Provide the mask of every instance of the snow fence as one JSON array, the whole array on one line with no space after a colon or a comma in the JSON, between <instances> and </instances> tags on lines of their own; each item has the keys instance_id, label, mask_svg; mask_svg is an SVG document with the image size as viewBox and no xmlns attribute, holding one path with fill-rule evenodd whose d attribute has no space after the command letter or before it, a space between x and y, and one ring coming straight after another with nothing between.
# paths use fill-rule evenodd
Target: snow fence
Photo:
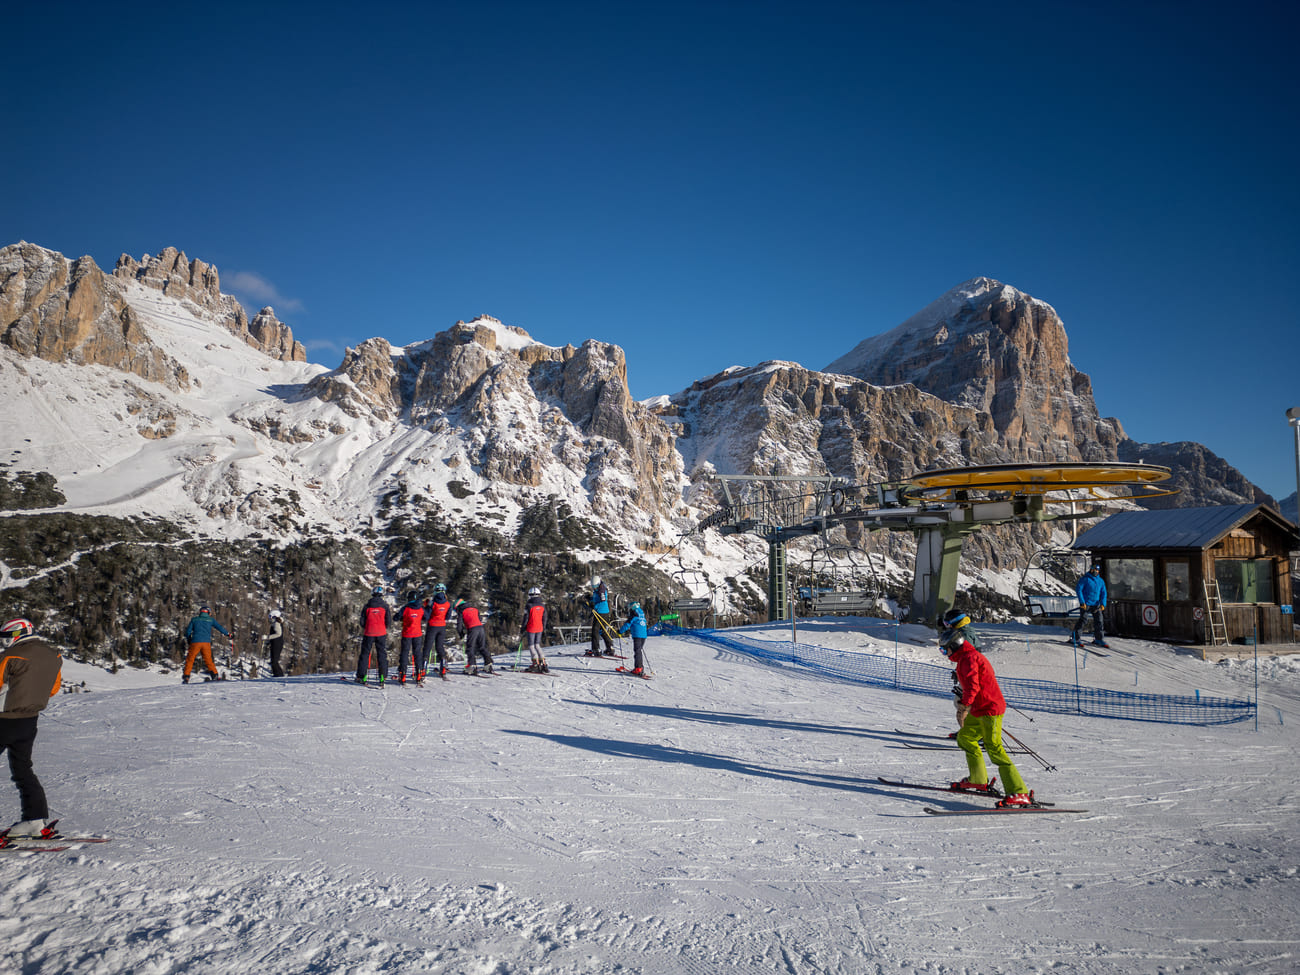
<instances>
[{"instance_id":1,"label":"snow fence","mask_svg":"<svg viewBox=\"0 0 1300 975\"><path fill-rule=\"evenodd\" d=\"M998 677L998 682L1008 704L1020 708L1056 713L1174 724L1205 725L1225 724L1254 718L1256 705L1251 700L1216 698L1200 695L1184 696L1117 691L1049 681ZM951 668L865 653L830 649L802 643L752 640L714 630L691 630L689 637L770 663L796 666L845 681L880 686L949 699L953 697Z\"/></svg>"}]
</instances>

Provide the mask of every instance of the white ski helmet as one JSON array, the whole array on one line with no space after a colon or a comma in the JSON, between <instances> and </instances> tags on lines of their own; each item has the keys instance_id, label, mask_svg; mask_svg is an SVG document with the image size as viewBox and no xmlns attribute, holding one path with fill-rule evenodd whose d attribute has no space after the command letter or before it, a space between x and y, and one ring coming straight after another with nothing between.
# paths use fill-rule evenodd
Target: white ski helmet
<instances>
[{"instance_id":1,"label":"white ski helmet","mask_svg":"<svg viewBox=\"0 0 1300 975\"><path fill-rule=\"evenodd\" d=\"M278 619L282 617L282 613L280 609L275 609L270 612L270 618L274 619Z\"/></svg>"},{"instance_id":2,"label":"white ski helmet","mask_svg":"<svg viewBox=\"0 0 1300 975\"><path fill-rule=\"evenodd\" d=\"M598 588L601 584L601 578L598 576L593 576L591 583L592 588Z\"/></svg>"},{"instance_id":3,"label":"white ski helmet","mask_svg":"<svg viewBox=\"0 0 1300 975\"><path fill-rule=\"evenodd\" d=\"M534 586L528 590L528 595L533 596L540 595L542 590L538 587Z\"/></svg>"},{"instance_id":4,"label":"white ski helmet","mask_svg":"<svg viewBox=\"0 0 1300 975\"><path fill-rule=\"evenodd\" d=\"M24 618L14 618L4 623L0 628L0 646L7 646L34 634L34 625L28 620Z\"/></svg>"}]
</instances>

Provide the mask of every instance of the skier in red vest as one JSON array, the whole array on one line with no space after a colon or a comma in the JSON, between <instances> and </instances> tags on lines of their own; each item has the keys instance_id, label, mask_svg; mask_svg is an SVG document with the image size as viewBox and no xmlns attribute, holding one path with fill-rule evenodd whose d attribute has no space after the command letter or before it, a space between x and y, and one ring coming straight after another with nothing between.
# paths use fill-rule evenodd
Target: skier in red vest
<instances>
[{"instance_id":1,"label":"skier in red vest","mask_svg":"<svg viewBox=\"0 0 1300 975\"><path fill-rule=\"evenodd\" d=\"M475 661L475 653L480 653L485 665L485 673L493 674L492 658L488 650L485 631L478 609L470 603L467 597L460 597L454 605L458 615L457 628L459 635L465 637L466 664L464 673L477 675L478 671Z\"/></svg>"},{"instance_id":2,"label":"skier in red vest","mask_svg":"<svg viewBox=\"0 0 1300 975\"><path fill-rule=\"evenodd\" d=\"M536 673L549 673L549 669L541 649L542 639L547 619L547 611L543 601L539 587L531 587L528 592L529 597L525 607L524 639L530 654L530 665L526 670Z\"/></svg>"},{"instance_id":3,"label":"skier in red vest","mask_svg":"<svg viewBox=\"0 0 1300 975\"><path fill-rule=\"evenodd\" d=\"M423 679L424 669L417 658L423 642L423 623L425 611L420 602L418 593L411 591L401 614L401 639L399 657L398 682L404 684L406 680L407 662L411 662L413 679L418 682Z\"/></svg>"},{"instance_id":4,"label":"skier in red vest","mask_svg":"<svg viewBox=\"0 0 1300 975\"><path fill-rule=\"evenodd\" d=\"M356 673L357 683L366 683L372 650L377 657L377 666L380 686L385 683L387 676L387 657L386 652L387 634L391 624L391 611L383 596L384 589L381 584L372 590L372 595L361 611L362 638Z\"/></svg>"},{"instance_id":5,"label":"skier in red vest","mask_svg":"<svg viewBox=\"0 0 1300 975\"><path fill-rule=\"evenodd\" d=\"M445 644L446 628L452 605L448 598L445 584L440 583L435 585L432 599L427 602L425 612L425 635L421 653L420 672L417 679L423 680L424 674L424 667L433 657L430 651L433 650L439 665L439 675L446 680L447 666L447 658Z\"/></svg>"}]
</instances>

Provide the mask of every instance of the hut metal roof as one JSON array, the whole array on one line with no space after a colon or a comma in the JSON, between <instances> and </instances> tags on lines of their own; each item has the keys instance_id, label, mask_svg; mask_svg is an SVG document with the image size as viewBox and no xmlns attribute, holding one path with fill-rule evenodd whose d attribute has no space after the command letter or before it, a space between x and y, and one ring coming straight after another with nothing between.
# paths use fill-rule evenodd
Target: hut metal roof
<instances>
[{"instance_id":1,"label":"hut metal roof","mask_svg":"<svg viewBox=\"0 0 1300 975\"><path fill-rule=\"evenodd\" d=\"M1273 514L1266 506L1257 503L1221 506L1128 511L1116 513L1080 535L1072 546L1077 549L1206 549L1215 544L1232 530L1245 523L1260 509Z\"/></svg>"}]
</instances>

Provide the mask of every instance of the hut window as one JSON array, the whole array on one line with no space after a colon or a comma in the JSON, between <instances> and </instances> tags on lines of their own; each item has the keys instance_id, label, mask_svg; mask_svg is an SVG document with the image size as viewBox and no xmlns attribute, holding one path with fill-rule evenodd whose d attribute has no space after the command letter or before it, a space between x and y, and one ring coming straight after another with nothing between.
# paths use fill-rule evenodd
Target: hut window
<instances>
[{"instance_id":1,"label":"hut window","mask_svg":"<svg viewBox=\"0 0 1300 975\"><path fill-rule=\"evenodd\" d=\"M1218 583L1221 600L1226 603L1270 603L1274 601L1273 592L1272 563L1269 559L1249 560L1233 560L1220 558L1215 560L1215 577Z\"/></svg>"},{"instance_id":2,"label":"hut window","mask_svg":"<svg viewBox=\"0 0 1300 975\"><path fill-rule=\"evenodd\" d=\"M1165 563L1165 601L1184 602L1190 600L1190 563L1186 561L1170 561Z\"/></svg>"},{"instance_id":3,"label":"hut window","mask_svg":"<svg viewBox=\"0 0 1300 975\"><path fill-rule=\"evenodd\" d=\"M1106 580L1109 599L1120 599L1155 600L1155 584L1154 563L1152 559L1112 559L1106 559Z\"/></svg>"}]
</instances>

